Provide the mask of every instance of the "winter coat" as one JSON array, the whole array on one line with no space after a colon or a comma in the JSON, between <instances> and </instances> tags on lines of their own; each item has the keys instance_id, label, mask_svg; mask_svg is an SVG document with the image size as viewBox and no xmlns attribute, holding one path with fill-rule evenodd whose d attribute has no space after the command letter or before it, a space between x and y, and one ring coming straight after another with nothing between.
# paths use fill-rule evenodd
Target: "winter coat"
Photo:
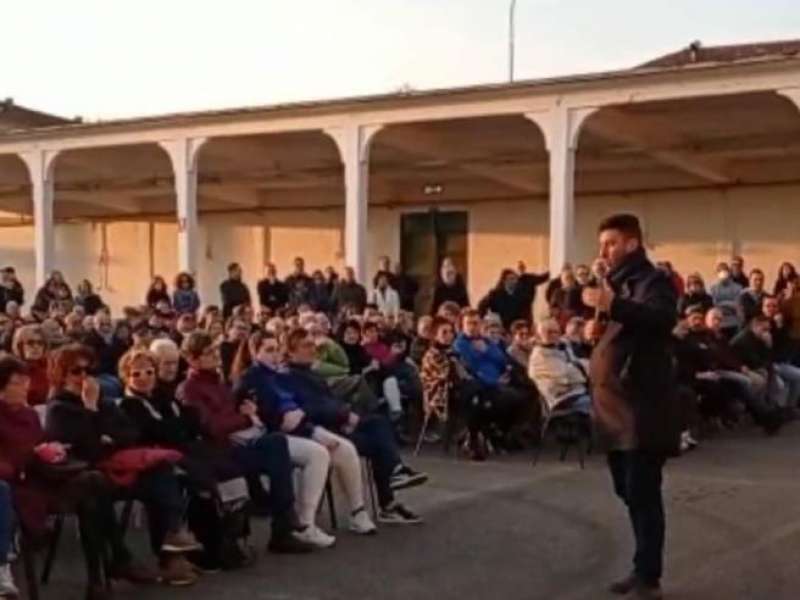
<instances>
[{"instance_id":1,"label":"winter coat","mask_svg":"<svg viewBox=\"0 0 800 600\"><path fill-rule=\"evenodd\" d=\"M647 258L644 249L629 254L606 278L615 293L609 312L609 322L592 354L590 368L594 422L599 444L607 449L626 450L636 449L671 456L678 451L680 433L685 422L684 410L678 399L672 332L676 322L676 294L669 276L656 268Z\"/></svg>"}]
</instances>

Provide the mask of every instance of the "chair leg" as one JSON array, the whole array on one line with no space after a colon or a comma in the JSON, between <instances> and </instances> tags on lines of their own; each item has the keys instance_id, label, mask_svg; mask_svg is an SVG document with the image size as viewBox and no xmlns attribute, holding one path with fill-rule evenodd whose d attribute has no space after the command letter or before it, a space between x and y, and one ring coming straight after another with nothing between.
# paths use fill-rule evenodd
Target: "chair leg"
<instances>
[{"instance_id":1,"label":"chair leg","mask_svg":"<svg viewBox=\"0 0 800 600\"><path fill-rule=\"evenodd\" d=\"M39 591L39 582L36 573L36 556L34 551L24 533L21 531L19 539L20 551L22 559L26 581L28 600L39 600L40 596Z\"/></svg>"},{"instance_id":2,"label":"chair leg","mask_svg":"<svg viewBox=\"0 0 800 600\"><path fill-rule=\"evenodd\" d=\"M567 456L569 448L569 443L564 443L566 444L562 444L562 447L560 457L560 462L564 462Z\"/></svg>"},{"instance_id":3,"label":"chair leg","mask_svg":"<svg viewBox=\"0 0 800 600\"><path fill-rule=\"evenodd\" d=\"M582 440L578 439L577 443L578 459L581 470L585 470L585 448Z\"/></svg>"},{"instance_id":4,"label":"chair leg","mask_svg":"<svg viewBox=\"0 0 800 600\"><path fill-rule=\"evenodd\" d=\"M540 437L539 442L535 450L533 460L533 464L535 467L538 463L542 449L543 449L550 421L545 417L542 424L540 433Z\"/></svg>"},{"instance_id":5,"label":"chair leg","mask_svg":"<svg viewBox=\"0 0 800 600\"><path fill-rule=\"evenodd\" d=\"M334 530L338 529L338 521L335 504L332 481L329 472L325 487L325 494L327 501L328 508L331 527Z\"/></svg>"},{"instance_id":6,"label":"chair leg","mask_svg":"<svg viewBox=\"0 0 800 600\"><path fill-rule=\"evenodd\" d=\"M50 543L48 547L41 576L41 582L44 586L48 583L54 564L57 553L58 547L62 533L65 519L64 515L57 515L55 518L55 525Z\"/></svg>"},{"instance_id":7,"label":"chair leg","mask_svg":"<svg viewBox=\"0 0 800 600\"><path fill-rule=\"evenodd\" d=\"M120 527L122 536L126 535L131 523L132 516L134 504L135 500L129 499L125 501L121 514L120 519Z\"/></svg>"},{"instance_id":8,"label":"chair leg","mask_svg":"<svg viewBox=\"0 0 800 600\"><path fill-rule=\"evenodd\" d=\"M422 444L424 440L424 436L426 435L428 426L430 421L430 413L426 413L423 422L422 426L420 430L414 452L414 456L418 456Z\"/></svg>"},{"instance_id":9,"label":"chair leg","mask_svg":"<svg viewBox=\"0 0 800 600\"><path fill-rule=\"evenodd\" d=\"M363 464L366 471L366 475L365 479L369 496L369 499L373 520L377 521L378 513L378 504L374 478L371 461L365 459L362 464Z\"/></svg>"}]
</instances>

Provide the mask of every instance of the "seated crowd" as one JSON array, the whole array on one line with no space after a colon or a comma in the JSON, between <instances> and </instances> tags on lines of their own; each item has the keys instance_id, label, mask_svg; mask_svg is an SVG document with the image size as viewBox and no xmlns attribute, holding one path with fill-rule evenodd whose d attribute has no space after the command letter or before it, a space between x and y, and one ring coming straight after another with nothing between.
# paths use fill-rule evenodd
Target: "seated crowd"
<instances>
[{"instance_id":1,"label":"seated crowd","mask_svg":"<svg viewBox=\"0 0 800 600\"><path fill-rule=\"evenodd\" d=\"M418 285L384 258L368 292L347 267L341 279L332 268L306 275L304 261L297 257L293 272L282 281L270 264L253 297L235 262L220 287L221 306L202 302L191 274L179 273L171 293L163 277L155 277L141 306L131 306L114 316L86 279L72 292L61 273L53 273L24 314L25 295L12 267L2 270L0 296L0 596L17 593L8 563L15 519L23 536L35 546L47 540L51 515L76 514L87 569L89 598L106 598L105 578L189 586L204 573L247 566L254 558L247 541L253 514L271 515L270 552L303 553L335 545L336 537L315 523L330 475L345 497L351 531L365 536L377 530L364 501L368 486L375 486L378 524L416 524L423 519L396 497L398 491L425 483L427 476L406 464L398 448L412 441L453 443L473 461L540 442L541 424L552 415L571 414L590 429L591 401L588 361L603 320L582 303L582 290L603 284L607 269L603 262L564 268L557 278L527 273L524 263L502 271L498 284L472 309L464 281L449 258L443 262L430 305L416 318ZM686 413L687 444L705 424L732 425L746 412L770 434L797 415L800 387L800 281L791 264L782 265L773 293L766 291L764 272L754 269L745 277L743 260L737 257L717 268L719 280L707 291L698 273L683 279L667 262L658 265L676 286L675 356ZM115 505L135 500L144 505L156 570L145 567L127 548ZM538 287L544 284L548 314L534 324L532 310Z\"/></svg>"}]
</instances>

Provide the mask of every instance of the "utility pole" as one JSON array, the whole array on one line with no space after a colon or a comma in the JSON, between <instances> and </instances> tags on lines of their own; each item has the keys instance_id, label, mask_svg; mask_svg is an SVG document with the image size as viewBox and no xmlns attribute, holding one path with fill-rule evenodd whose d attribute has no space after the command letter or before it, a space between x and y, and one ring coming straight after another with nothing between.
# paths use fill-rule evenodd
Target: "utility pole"
<instances>
[{"instance_id":1,"label":"utility pole","mask_svg":"<svg viewBox=\"0 0 800 600\"><path fill-rule=\"evenodd\" d=\"M515 42L515 18L516 0L511 0L509 10L509 82L514 82Z\"/></svg>"}]
</instances>

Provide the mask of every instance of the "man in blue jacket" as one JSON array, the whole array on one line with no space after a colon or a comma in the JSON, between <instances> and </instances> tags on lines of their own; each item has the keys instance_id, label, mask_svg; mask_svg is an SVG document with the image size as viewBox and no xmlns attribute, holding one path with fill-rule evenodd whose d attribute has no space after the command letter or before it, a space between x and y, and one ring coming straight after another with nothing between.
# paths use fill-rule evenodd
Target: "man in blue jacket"
<instances>
[{"instance_id":1,"label":"man in blue jacket","mask_svg":"<svg viewBox=\"0 0 800 600\"><path fill-rule=\"evenodd\" d=\"M492 418L503 434L507 435L512 426L518 423L529 408L533 399L533 389L514 386L512 380L513 361L503 348L480 334L481 322L478 311L470 309L462 314L462 330L454 344L454 349L470 375L476 379L485 393L481 395L482 399L490 403ZM505 443L509 440L498 440Z\"/></svg>"}]
</instances>

